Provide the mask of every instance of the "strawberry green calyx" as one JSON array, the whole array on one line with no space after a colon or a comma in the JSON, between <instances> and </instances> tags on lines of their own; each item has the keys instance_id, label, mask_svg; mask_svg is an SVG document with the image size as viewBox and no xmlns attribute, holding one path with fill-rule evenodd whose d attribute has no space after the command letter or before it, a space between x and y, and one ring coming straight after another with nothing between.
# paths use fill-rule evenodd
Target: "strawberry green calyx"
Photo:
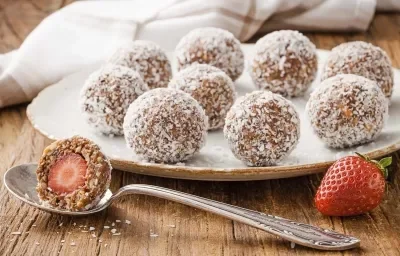
<instances>
[{"instance_id":1,"label":"strawberry green calyx","mask_svg":"<svg viewBox=\"0 0 400 256\"><path fill-rule=\"evenodd\" d=\"M365 156L357 152L354 153L358 155L358 156L367 161L373 163L381 170L383 174L385 179L388 177L388 171L387 167L389 167L392 163L392 157L388 157L382 158L382 159L378 161L376 160L372 160L367 156Z\"/></svg>"}]
</instances>

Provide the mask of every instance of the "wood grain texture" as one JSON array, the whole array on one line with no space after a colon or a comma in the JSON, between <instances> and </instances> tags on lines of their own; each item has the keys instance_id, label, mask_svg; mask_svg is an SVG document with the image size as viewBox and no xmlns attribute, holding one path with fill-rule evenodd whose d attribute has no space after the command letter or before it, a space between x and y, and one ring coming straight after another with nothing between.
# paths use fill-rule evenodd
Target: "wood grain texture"
<instances>
[{"instance_id":1,"label":"wood grain texture","mask_svg":"<svg viewBox=\"0 0 400 256\"><path fill-rule=\"evenodd\" d=\"M8 194L1 180L0 195L0 255L258 255L294 255L298 254L317 255L400 255L400 157L400 153L394 153L395 158L385 199L381 205L370 213L361 216L346 218L335 218L325 217L318 213L313 205L313 197L322 177L318 175L278 180L246 182L200 182L159 178L122 172L117 170L113 170L112 190L116 190L121 186L132 183L152 184L182 191L259 211L265 212L339 231L359 237L362 241L360 249L342 252L322 252L297 246L292 250L289 243L258 230L205 212L167 201L140 195L128 196L118 201L105 211L90 217L74 218L53 215L45 213L18 202ZM51 142L33 129L27 119L25 112L26 106L22 105L0 110L0 176L13 165L37 161L43 148ZM70 2L59 0L0 0L0 52L3 53L18 47L31 30L47 15ZM400 15L386 13L375 18L368 33L334 34L312 33L307 34L319 48L328 49L342 42L353 40L365 40L378 45L386 50L392 59L394 66L400 67ZM112 228L122 235L111 235ZM90 227L94 227L95 231L83 232ZM11 232L21 231L21 235L12 235ZM126 224L124 220L130 220L132 224ZM110 226L110 230L103 227Z\"/></svg>"}]
</instances>

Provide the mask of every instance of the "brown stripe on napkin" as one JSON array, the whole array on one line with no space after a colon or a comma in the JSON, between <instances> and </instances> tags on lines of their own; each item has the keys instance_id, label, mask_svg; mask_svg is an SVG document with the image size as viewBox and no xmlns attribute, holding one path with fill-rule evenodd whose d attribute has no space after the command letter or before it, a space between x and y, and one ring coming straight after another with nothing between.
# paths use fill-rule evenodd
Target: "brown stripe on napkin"
<instances>
[{"instance_id":1,"label":"brown stripe on napkin","mask_svg":"<svg viewBox=\"0 0 400 256\"><path fill-rule=\"evenodd\" d=\"M275 14L271 16L269 20L280 20L287 19L298 16L312 9L312 8L316 8L317 6L321 4L322 3L320 3L316 5L311 7L301 6L296 7L298 8L290 9L290 10L278 13Z\"/></svg>"},{"instance_id":2,"label":"brown stripe on napkin","mask_svg":"<svg viewBox=\"0 0 400 256\"><path fill-rule=\"evenodd\" d=\"M296 30L307 30L305 26L301 26L297 25L297 26L290 24L286 24L285 20L301 15L313 8L315 8L323 2L319 2L321 3L318 3L314 6L310 7L304 6L299 6L296 8L286 11L274 14L260 26L259 31L257 31L257 35L262 34L268 33L275 30L289 29Z\"/></svg>"},{"instance_id":3,"label":"brown stripe on napkin","mask_svg":"<svg viewBox=\"0 0 400 256\"><path fill-rule=\"evenodd\" d=\"M246 22L259 21L263 22L265 20L263 19L258 19L254 17L248 15L244 16L232 10L222 7L207 7L203 9L199 9L192 11L191 11L170 17L161 18L157 17L156 21L158 21L165 20L173 18L180 18L189 16L193 16L205 14L212 12L218 12L228 17L233 18L241 22Z\"/></svg>"},{"instance_id":4,"label":"brown stripe on napkin","mask_svg":"<svg viewBox=\"0 0 400 256\"><path fill-rule=\"evenodd\" d=\"M242 27L238 37L241 41L245 41L251 37L257 30L265 20L256 18L256 0L251 0L249 10L245 16L239 13L235 12L235 10L230 9L222 7L206 7L202 9L198 9L193 11L189 11L173 17L174 19L178 18L182 18L190 16L202 15L214 12L220 13L220 14L233 19L237 20L239 23L238 27ZM156 21L166 20L172 17L161 18L157 17ZM147 24L153 20L146 22Z\"/></svg>"},{"instance_id":5,"label":"brown stripe on napkin","mask_svg":"<svg viewBox=\"0 0 400 256\"><path fill-rule=\"evenodd\" d=\"M265 20L263 19L258 19L256 18L257 4L256 0L251 0L249 10L246 16L244 16L243 25L242 29L239 35L239 40L243 42L244 41L246 41L252 37L260 27Z\"/></svg>"}]
</instances>

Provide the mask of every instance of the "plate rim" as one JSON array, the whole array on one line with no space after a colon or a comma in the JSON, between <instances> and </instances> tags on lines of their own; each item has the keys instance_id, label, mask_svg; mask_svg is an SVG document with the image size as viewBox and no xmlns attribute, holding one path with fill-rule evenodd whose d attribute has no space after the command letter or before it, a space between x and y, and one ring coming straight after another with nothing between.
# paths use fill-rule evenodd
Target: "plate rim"
<instances>
[{"instance_id":1,"label":"plate rim","mask_svg":"<svg viewBox=\"0 0 400 256\"><path fill-rule=\"evenodd\" d=\"M278 179L308 175L322 172L335 162L334 160L308 164L282 165L276 166L254 167L249 166L236 168L222 168L202 167L154 163L130 161L110 156L106 156L109 158L114 169L153 176L172 178L195 180L222 181L234 181L257 180ZM26 112L29 121L34 129L47 138L53 141L61 139L48 134L36 124L31 110L40 96L52 87L56 86L62 81L75 74L81 71L77 71L70 74L40 91L36 97L31 101L27 107ZM364 154L373 159L379 158L394 152L400 150L400 140L388 146L377 149ZM317 49L320 51L328 51L323 49ZM93 66L98 64L92 64L87 67ZM400 69L392 68L399 72ZM253 44L242 44L248 46Z\"/></svg>"}]
</instances>

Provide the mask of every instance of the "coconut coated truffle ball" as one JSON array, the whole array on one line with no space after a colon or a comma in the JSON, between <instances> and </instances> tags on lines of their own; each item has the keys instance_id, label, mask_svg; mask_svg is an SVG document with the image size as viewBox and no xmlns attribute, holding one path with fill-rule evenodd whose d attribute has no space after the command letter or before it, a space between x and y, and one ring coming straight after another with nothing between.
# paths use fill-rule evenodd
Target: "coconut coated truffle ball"
<instances>
[{"instance_id":1,"label":"coconut coated truffle ball","mask_svg":"<svg viewBox=\"0 0 400 256\"><path fill-rule=\"evenodd\" d=\"M258 40L255 46L255 53L249 67L249 72L256 87L276 93L280 94L285 97L294 97L303 95L310 86L313 80L315 79L318 66L317 62L316 47L310 40L298 31L282 30L270 33Z\"/></svg>"},{"instance_id":2,"label":"coconut coated truffle ball","mask_svg":"<svg viewBox=\"0 0 400 256\"><path fill-rule=\"evenodd\" d=\"M205 111L205 112L208 117L209 124L208 129L217 129L222 127L227 113L230 108L233 104L236 98L236 93L234 85L231 79L223 72L217 68L206 64L194 64L182 70L174 76L169 85L169 88L178 89L190 94L194 99L198 101Z\"/></svg>"},{"instance_id":3,"label":"coconut coated truffle ball","mask_svg":"<svg viewBox=\"0 0 400 256\"><path fill-rule=\"evenodd\" d=\"M176 54L178 65L178 70L181 70L194 63L202 63L214 66L220 69L224 72L234 81L242 74L244 67L244 56L240 46L240 42L235 38L233 34L228 31L218 28L209 27L205 28L199 28L193 30L181 39L176 48Z\"/></svg>"},{"instance_id":4,"label":"coconut coated truffle ball","mask_svg":"<svg viewBox=\"0 0 400 256\"><path fill-rule=\"evenodd\" d=\"M138 156L148 161L160 163L174 163L184 161L190 158L204 146L206 138L208 121L204 111L197 101L188 94L182 91L168 88L158 88L148 91L142 95L130 105L124 121L124 131L127 144L133 151Z\"/></svg>"},{"instance_id":5,"label":"coconut coated truffle ball","mask_svg":"<svg viewBox=\"0 0 400 256\"><path fill-rule=\"evenodd\" d=\"M287 100L280 95L267 91L256 91L241 97L237 100L228 113L225 122L224 131L224 135L228 142L230 148L235 156L249 166L267 166L275 164L286 156L294 149L298 142L300 135L300 121L299 116L291 102Z\"/></svg>"},{"instance_id":6,"label":"coconut coated truffle ball","mask_svg":"<svg viewBox=\"0 0 400 256\"><path fill-rule=\"evenodd\" d=\"M375 82L366 78L360 76L349 74L343 74L324 80L321 84L311 95L306 107L306 111L316 134L330 147L335 148L344 148L354 146L372 141L380 134L388 114L388 105L385 96Z\"/></svg>"},{"instance_id":7,"label":"coconut coated truffle ball","mask_svg":"<svg viewBox=\"0 0 400 256\"><path fill-rule=\"evenodd\" d=\"M167 87L168 83L172 76L171 65L164 51L156 44L150 41L136 40L120 47L111 57L108 62L119 65L125 66L133 69L140 73L143 80L148 86L151 89L162 87Z\"/></svg>"},{"instance_id":8,"label":"coconut coated truffle ball","mask_svg":"<svg viewBox=\"0 0 400 256\"><path fill-rule=\"evenodd\" d=\"M56 141L47 147L40 158L38 168L36 172L38 182L37 189L38 195L42 202L54 208L73 211L84 211L96 206L109 187L111 179L111 166L109 161L96 144L85 138L76 136L69 139Z\"/></svg>"},{"instance_id":9,"label":"coconut coated truffle ball","mask_svg":"<svg viewBox=\"0 0 400 256\"><path fill-rule=\"evenodd\" d=\"M393 72L391 62L386 53L380 48L369 43L358 41L345 43L333 48L324 67L322 75L322 81L338 74L353 74L365 77L371 80L376 81L378 85L382 90L385 96L389 98L392 94L394 81L393 80Z\"/></svg>"},{"instance_id":10,"label":"coconut coated truffle ball","mask_svg":"<svg viewBox=\"0 0 400 256\"><path fill-rule=\"evenodd\" d=\"M91 74L85 83L81 91L81 108L85 118L89 125L93 127L97 131L106 135L123 135L123 122L125 114L130 104L140 95L149 90L147 85L143 81L138 73L130 68L116 65L109 64Z\"/></svg>"}]
</instances>

